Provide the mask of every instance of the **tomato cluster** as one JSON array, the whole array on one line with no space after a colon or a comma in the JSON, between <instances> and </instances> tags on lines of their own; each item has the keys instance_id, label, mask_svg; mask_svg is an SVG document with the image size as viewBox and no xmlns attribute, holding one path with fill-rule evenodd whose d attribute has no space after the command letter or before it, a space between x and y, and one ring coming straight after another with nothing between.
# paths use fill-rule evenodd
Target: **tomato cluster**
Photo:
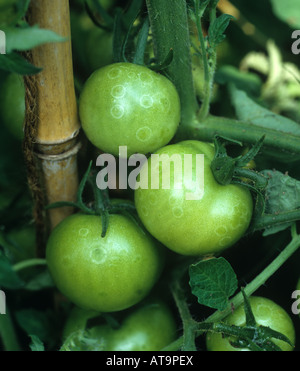
<instances>
[{"instance_id":1,"label":"tomato cluster","mask_svg":"<svg viewBox=\"0 0 300 371\"><path fill-rule=\"evenodd\" d=\"M120 146L126 146L128 155L140 153L148 156L148 160L142 166L134 193L134 202L138 217L135 221L127 215L109 214L109 224L105 237L101 235L103 220L101 216L78 213L67 218L56 227L50 236L47 247L47 259L50 272L58 288L76 307L66 326L65 336L79 329L86 329L88 319L97 317L99 313L132 310L116 330L106 323L92 328L90 333L103 340L105 350L159 350L174 339L176 324L172 313L160 301L142 308L137 307L150 293L159 280L164 269L165 255L168 251L183 256L199 257L221 253L241 239L249 226L252 217L253 205L251 192L240 185L219 185L212 172L211 164L215 154L214 144L190 140L171 144L180 122L180 100L174 85L166 77L143 66L130 63L113 63L96 70L85 83L79 102L79 112L83 130L89 140L99 150L118 157ZM287 332L284 326L288 321L280 310L272 304L253 299L254 311L260 318L265 317L267 309L272 315L270 325L279 331L283 331L294 342L292 328L289 322ZM210 335L207 339L207 350L230 349L230 342L217 335ZM240 323L241 311L236 311L232 319L228 318L229 323ZM167 167L169 184L165 188L163 181ZM277 323L280 315L284 319L282 329Z\"/></svg>"}]
</instances>

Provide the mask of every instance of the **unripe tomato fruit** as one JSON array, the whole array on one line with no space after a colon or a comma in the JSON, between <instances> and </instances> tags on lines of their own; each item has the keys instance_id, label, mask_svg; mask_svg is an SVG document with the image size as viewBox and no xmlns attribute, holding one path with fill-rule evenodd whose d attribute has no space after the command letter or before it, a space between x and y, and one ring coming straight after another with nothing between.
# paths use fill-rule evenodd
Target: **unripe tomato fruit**
<instances>
[{"instance_id":1,"label":"unripe tomato fruit","mask_svg":"<svg viewBox=\"0 0 300 371\"><path fill-rule=\"evenodd\" d=\"M84 79L96 70L104 66L112 63L113 59L113 33L95 26L88 14L84 13L78 13L74 11L71 11L71 25L72 37L73 59L74 68L77 74Z\"/></svg>"},{"instance_id":2,"label":"unripe tomato fruit","mask_svg":"<svg viewBox=\"0 0 300 371\"><path fill-rule=\"evenodd\" d=\"M295 331L293 323L286 311L277 304L269 299L261 297L253 297L248 298L256 321L258 325L269 327L274 330L283 334L290 340L292 344L295 344ZM222 334L208 333L206 338L207 350L210 351L243 351L248 350L234 347L230 344L229 339L222 336ZM246 322L243 305L240 305L235 311L225 318L224 322L229 325L244 326ZM292 351L293 349L289 344L281 340L275 339L271 340L284 351ZM232 338L233 341L238 340Z\"/></svg>"},{"instance_id":3,"label":"unripe tomato fruit","mask_svg":"<svg viewBox=\"0 0 300 371\"><path fill-rule=\"evenodd\" d=\"M59 290L72 302L79 307L100 312L109 312L118 311L128 308L142 300L149 292L156 282L162 270L164 261L164 250L144 231L131 219L122 215L110 215L108 229L105 237L101 238L102 226L101 217L92 215L76 214L65 218L52 232L47 243L46 257L50 273Z\"/></svg>"},{"instance_id":4,"label":"unripe tomato fruit","mask_svg":"<svg viewBox=\"0 0 300 371\"><path fill-rule=\"evenodd\" d=\"M128 156L137 153L147 154L167 144L173 137L176 132L180 119L180 102L178 94L173 84L165 77L143 66L130 63L115 63L95 71L86 82L80 97L79 106L79 111L82 127L87 137L100 150L119 156L119 146L127 146Z\"/></svg>"},{"instance_id":5,"label":"unripe tomato fruit","mask_svg":"<svg viewBox=\"0 0 300 371\"><path fill-rule=\"evenodd\" d=\"M120 323L120 327L115 329L107 324L100 325L89 328L89 336L103 342L103 351L159 351L176 339L176 334L177 324L173 314L169 308L162 300L150 298L147 298L146 301L130 309ZM75 308L72 312L66 323L64 330L64 338L79 330L86 330L88 319L95 318L98 314L81 310Z\"/></svg>"},{"instance_id":6,"label":"unripe tomato fruit","mask_svg":"<svg viewBox=\"0 0 300 371\"><path fill-rule=\"evenodd\" d=\"M169 160L174 155L182 161L177 165L171 166L169 187L165 187L161 182L157 190L151 185L153 179L163 179L164 168L168 160L159 162L158 168L158 175L151 169L154 156L149 158L142 168L140 174L141 185L146 178L146 183L135 190L135 205L140 218L148 231L158 240L171 250L183 255L201 255L217 253L231 246L240 239L248 228L252 216L253 202L250 192L244 187L237 185L221 185L215 180L210 167L215 152L212 144L195 141L185 141L172 145L166 146L154 153L162 159L164 155ZM203 195L195 185L195 180L198 172L200 176L199 181L203 178ZM196 154L204 154L204 165L196 166ZM193 159L191 167L185 159L185 155L190 155ZM188 195L198 196L199 199L189 199Z\"/></svg>"}]
</instances>

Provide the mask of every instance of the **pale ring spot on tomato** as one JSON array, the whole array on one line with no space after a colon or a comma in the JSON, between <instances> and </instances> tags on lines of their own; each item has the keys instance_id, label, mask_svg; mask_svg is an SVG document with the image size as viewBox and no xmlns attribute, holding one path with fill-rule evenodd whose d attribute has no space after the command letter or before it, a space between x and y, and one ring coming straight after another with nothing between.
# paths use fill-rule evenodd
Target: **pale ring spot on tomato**
<instances>
[{"instance_id":1,"label":"pale ring spot on tomato","mask_svg":"<svg viewBox=\"0 0 300 371\"><path fill-rule=\"evenodd\" d=\"M117 68L112 68L112 69L108 71L107 75L109 79L114 79L118 78L121 74L122 72L120 68L116 67Z\"/></svg>"},{"instance_id":2,"label":"pale ring spot on tomato","mask_svg":"<svg viewBox=\"0 0 300 371\"><path fill-rule=\"evenodd\" d=\"M175 218L181 218L183 216L184 212L182 208L180 207L174 207L172 210L173 214Z\"/></svg>"},{"instance_id":3,"label":"pale ring spot on tomato","mask_svg":"<svg viewBox=\"0 0 300 371\"><path fill-rule=\"evenodd\" d=\"M147 73L140 73L139 75L139 79L145 84L149 84L153 83L153 79L152 76Z\"/></svg>"},{"instance_id":4,"label":"pale ring spot on tomato","mask_svg":"<svg viewBox=\"0 0 300 371\"><path fill-rule=\"evenodd\" d=\"M137 78L136 73L132 72L129 72L127 75L128 78L133 80Z\"/></svg>"},{"instance_id":5,"label":"pale ring spot on tomato","mask_svg":"<svg viewBox=\"0 0 300 371\"><path fill-rule=\"evenodd\" d=\"M149 202L152 206L153 205L157 204L157 199L155 195L156 194L151 194L149 198Z\"/></svg>"},{"instance_id":6,"label":"pale ring spot on tomato","mask_svg":"<svg viewBox=\"0 0 300 371\"><path fill-rule=\"evenodd\" d=\"M136 138L140 141L144 142L148 141L151 137L152 133L152 130L148 127L143 127L139 129L136 134Z\"/></svg>"},{"instance_id":7,"label":"pale ring spot on tomato","mask_svg":"<svg viewBox=\"0 0 300 371\"><path fill-rule=\"evenodd\" d=\"M163 111L169 111L170 107L170 101L165 97L161 97L160 99L159 97L159 102Z\"/></svg>"},{"instance_id":8,"label":"pale ring spot on tomato","mask_svg":"<svg viewBox=\"0 0 300 371\"><path fill-rule=\"evenodd\" d=\"M216 235L221 236L225 235L228 231L226 227L225 226L222 226L218 227L215 231Z\"/></svg>"},{"instance_id":9,"label":"pale ring spot on tomato","mask_svg":"<svg viewBox=\"0 0 300 371\"><path fill-rule=\"evenodd\" d=\"M89 233L89 229L85 228L81 228L80 230L79 228L78 234L83 237L86 237Z\"/></svg>"},{"instance_id":10,"label":"pale ring spot on tomato","mask_svg":"<svg viewBox=\"0 0 300 371\"><path fill-rule=\"evenodd\" d=\"M140 105L144 108L149 108L153 106L153 99L152 97L148 95L145 95L140 98Z\"/></svg>"},{"instance_id":11,"label":"pale ring spot on tomato","mask_svg":"<svg viewBox=\"0 0 300 371\"><path fill-rule=\"evenodd\" d=\"M99 264L103 263L106 259L107 258L107 254L106 250L102 247L97 247L91 251L91 258L94 263Z\"/></svg>"},{"instance_id":12,"label":"pale ring spot on tomato","mask_svg":"<svg viewBox=\"0 0 300 371\"><path fill-rule=\"evenodd\" d=\"M141 212L145 217L149 215L149 211L146 207L142 207L141 210Z\"/></svg>"},{"instance_id":13,"label":"pale ring spot on tomato","mask_svg":"<svg viewBox=\"0 0 300 371\"><path fill-rule=\"evenodd\" d=\"M133 259L134 263L137 263L141 261L142 260L141 256L137 255L139 256L137 256Z\"/></svg>"},{"instance_id":14,"label":"pale ring spot on tomato","mask_svg":"<svg viewBox=\"0 0 300 371\"><path fill-rule=\"evenodd\" d=\"M169 203L171 206L174 205L182 205L184 200L183 199L179 199L178 201L178 196L175 194L171 194L173 195L170 195L169 199Z\"/></svg>"},{"instance_id":15,"label":"pale ring spot on tomato","mask_svg":"<svg viewBox=\"0 0 300 371\"><path fill-rule=\"evenodd\" d=\"M115 86L114 86L111 92L111 95L115 98L120 98L124 97L124 96L126 92L126 88L122 85L117 85Z\"/></svg>"},{"instance_id":16,"label":"pale ring spot on tomato","mask_svg":"<svg viewBox=\"0 0 300 371\"><path fill-rule=\"evenodd\" d=\"M226 236L222 238L221 239L219 242L219 246L224 247L228 246L231 243L232 239L228 236Z\"/></svg>"},{"instance_id":17,"label":"pale ring spot on tomato","mask_svg":"<svg viewBox=\"0 0 300 371\"><path fill-rule=\"evenodd\" d=\"M240 219L239 221L233 222L232 223L230 226L230 230L233 231L240 229L243 225L243 223Z\"/></svg>"},{"instance_id":18,"label":"pale ring spot on tomato","mask_svg":"<svg viewBox=\"0 0 300 371\"><path fill-rule=\"evenodd\" d=\"M121 119L124 115L125 114L125 110L123 106L119 105L114 105L116 106L113 106L111 110L111 114L113 117L113 118L117 119Z\"/></svg>"}]
</instances>

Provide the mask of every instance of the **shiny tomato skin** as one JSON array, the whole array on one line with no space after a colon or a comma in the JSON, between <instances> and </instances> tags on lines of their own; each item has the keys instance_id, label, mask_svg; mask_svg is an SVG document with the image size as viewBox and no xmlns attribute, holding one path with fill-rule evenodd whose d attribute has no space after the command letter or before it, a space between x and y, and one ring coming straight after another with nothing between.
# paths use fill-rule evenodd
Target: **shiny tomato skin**
<instances>
[{"instance_id":1,"label":"shiny tomato skin","mask_svg":"<svg viewBox=\"0 0 300 371\"><path fill-rule=\"evenodd\" d=\"M180 179L182 183L175 181L180 185L174 186L175 171L171 170L170 183L170 188L165 190L160 183L159 190L151 185L152 178L158 178L151 169L152 156L148 161L148 167L144 165L140 173L140 184L135 191L135 203L139 216L147 230L158 240L168 248L182 255L202 255L218 253L233 245L243 236L251 221L253 205L251 194L247 189L239 185L220 185L215 179L210 168L211 162L214 156L214 148L212 144L192 140L166 146L155 152L158 156L167 155L169 159L175 154L182 159L183 168ZM191 195L196 189L193 183L196 178L196 164L195 159L197 154L204 154L204 169L201 164L204 177L204 192L200 199L187 199L187 194ZM185 164L184 155L192 155L194 160L192 170ZM162 180L162 172L163 166L159 166L159 176ZM148 172L148 182L143 183L142 179L147 179L146 173ZM188 169L186 174L184 168Z\"/></svg>"},{"instance_id":2,"label":"shiny tomato skin","mask_svg":"<svg viewBox=\"0 0 300 371\"><path fill-rule=\"evenodd\" d=\"M101 314L94 312L83 310L76 307L72 310L70 315L67 320L64 329L64 339L78 331L88 330L88 336L94 339L99 339L103 344L103 351L158 351L171 343L176 339L177 333L177 323L174 315L169 306L161 299L150 296L146 300L131 308L127 311L119 313L123 317L119 321L120 326L113 329L110 325L106 324L88 326L88 320L93 319L98 316L97 322L101 321Z\"/></svg>"},{"instance_id":3,"label":"shiny tomato skin","mask_svg":"<svg viewBox=\"0 0 300 371\"><path fill-rule=\"evenodd\" d=\"M160 246L132 220L122 215L109 215L109 225L105 238L101 237L102 226L101 217L92 215L75 214L63 220L52 232L47 243L46 257L50 273L59 290L72 302L79 307L99 312L112 312L126 309L142 300L150 291L158 279L162 270L164 262L164 249Z\"/></svg>"},{"instance_id":4,"label":"shiny tomato skin","mask_svg":"<svg viewBox=\"0 0 300 371\"><path fill-rule=\"evenodd\" d=\"M252 296L249 300L255 319L258 325L269 327L274 330L283 334L295 345L295 329L292 320L286 311L273 301L263 297ZM242 349L231 346L229 340L223 337L222 334L208 333L206 339L207 351L244 351L249 349ZM230 325L243 326L245 325L245 313L244 313L243 305L238 307L235 311L225 318L224 322ZM291 351L294 349L289 344L283 341L275 339L271 340L283 350L281 351Z\"/></svg>"},{"instance_id":5,"label":"shiny tomato skin","mask_svg":"<svg viewBox=\"0 0 300 371\"><path fill-rule=\"evenodd\" d=\"M180 119L180 100L174 85L165 77L145 67L131 63L114 63L99 69L94 72L85 83L79 102L79 113L83 131L94 146L105 152L118 156L120 146L126 146L128 156L137 153L145 154L153 151L167 144L175 135Z\"/></svg>"},{"instance_id":6,"label":"shiny tomato skin","mask_svg":"<svg viewBox=\"0 0 300 371\"><path fill-rule=\"evenodd\" d=\"M96 333L103 337L106 351L159 351L171 343L176 339L176 322L173 314L166 304L159 300L160 301L151 302L133 310L122 322L120 328L114 329L106 325L94 329L94 333Z\"/></svg>"}]
</instances>

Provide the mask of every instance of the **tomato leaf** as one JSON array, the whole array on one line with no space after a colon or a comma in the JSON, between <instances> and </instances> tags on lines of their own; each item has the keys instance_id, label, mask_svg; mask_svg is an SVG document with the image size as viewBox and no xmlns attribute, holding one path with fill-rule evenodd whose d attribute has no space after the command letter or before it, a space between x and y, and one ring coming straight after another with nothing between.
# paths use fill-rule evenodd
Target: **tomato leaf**
<instances>
[{"instance_id":1,"label":"tomato leaf","mask_svg":"<svg viewBox=\"0 0 300 371\"><path fill-rule=\"evenodd\" d=\"M246 320L246 325L251 327L252 326L256 326L256 322L251 306L248 298L243 288L241 290L243 295L244 301L244 309Z\"/></svg>"},{"instance_id":2,"label":"tomato leaf","mask_svg":"<svg viewBox=\"0 0 300 371\"><path fill-rule=\"evenodd\" d=\"M22 287L23 287L24 283L23 282L18 275L13 269L10 262L0 250L0 287L10 289L18 289Z\"/></svg>"},{"instance_id":3,"label":"tomato leaf","mask_svg":"<svg viewBox=\"0 0 300 371\"><path fill-rule=\"evenodd\" d=\"M144 63L145 50L146 50L149 31L150 26L148 17L146 18L144 22L138 35L138 37L136 49L133 61L133 63L139 64L143 65Z\"/></svg>"},{"instance_id":4,"label":"tomato leaf","mask_svg":"<svg viewBox=\"0 0 300 371\"><path fill-rule=\"evenodd\" d=\"M45 342L49 339L51 339L51 332L53 328L53 320L48 312L41 311L33 309L29 309L25 309L17 310L15 314L16 319L20 327L28 334L38 336L38 338Z\"/></svg>"},{"instance_id":5,"label":"tomato leaf","mask_svg":"<svg viewBox=\"0 0 300 371\"><path fill-rule=\"evenodd\" d=\"M222 257L203 261L199 262L190 266L189 272L190 276L190 284L193 294L197 297L200 304L222 311L226 309L229 303L229 297L233 295L237 289L238 283L236 275L228 261Z\"/></svg>"},{"instance_id":6,"label":"tomato leaf","mask_svg":"<svg viewBox=\"0 0 300 371\"><path fill-rule=\"evenodd\" d=\"M269 214L276 214L294 210L300 208L300 181L297 180L287 175L275 170L265 170L260 172L268 178L268 184L265 193L266 203L265 208L265 212ZM283 223L269 227L264 231L263 235L265 236L270 235L289 228L292 224L292 222L286 222L288 223Z\"/></svg>"},{"instance_id":7,"label":"tomato leaf","mask_svg":"<svg viewBox=\"0 0 300 371\"><path fill-rule=\"evenodd\" d=\"M22 51L31 49L42 44L49 43L53 43L66 41L66 38L64 38L52 31L51 30L41 29L37 26L33 26L31 27L19 27L4 29L6 37L6 53L10 53L15 50Z\"/></svg>"},{"instance_id":8,"label":"tomato leaf","mask_svg":"<svg viewBox=\"0 0 300 371\"><path fill-rule=\"evenodd\" d=\"M39 73L42 69L35 66L30 63L16 52L13 52L9 54L0 54L0 69L10 72L16 73L22 75L33 75Z\"/></svg>"},{"instance_id":9,"label":"tomato leaf","mask_svg":"<svg viewBox=\"0 0 300 371\"><path fill-rule=\"evenodd\" d=\"M224 40L226 36L225 37L224 33L228 26L230 22L234 17L230 15L226 14L222 14L222 15L214 20L209 27L208 35L208 39L210 47L214 49L215 48Z\"/></svg>"},{"instance_id":10,"label":"tomato leaf","mask_svg":"<svg viewBox=\"0 0 300 371\"><path fill-rule=\"evenodd\" d=\"M35 335L29 335L31 339L31 344L29 345L32 352L33 351L45 351L45 349L44 345L40 339Z\"/></svg>"},{"instance_id":11,"label":"tomato leaf","mask_svg":"<svg viewBox=\"0 0 300 371\"><path fill-rule=\"evenodd\" d=\"M243 91L238 89L232 84L231 84L229 89L231 97L231 101L235 109L237 117L240 120L249 122L260 127L267 128L287 133L291 133L295 135L300 135L300 125L292 120L286 117L277 114L263 107L249 98L247 94Z\"/></svg>"}]
</instances>

